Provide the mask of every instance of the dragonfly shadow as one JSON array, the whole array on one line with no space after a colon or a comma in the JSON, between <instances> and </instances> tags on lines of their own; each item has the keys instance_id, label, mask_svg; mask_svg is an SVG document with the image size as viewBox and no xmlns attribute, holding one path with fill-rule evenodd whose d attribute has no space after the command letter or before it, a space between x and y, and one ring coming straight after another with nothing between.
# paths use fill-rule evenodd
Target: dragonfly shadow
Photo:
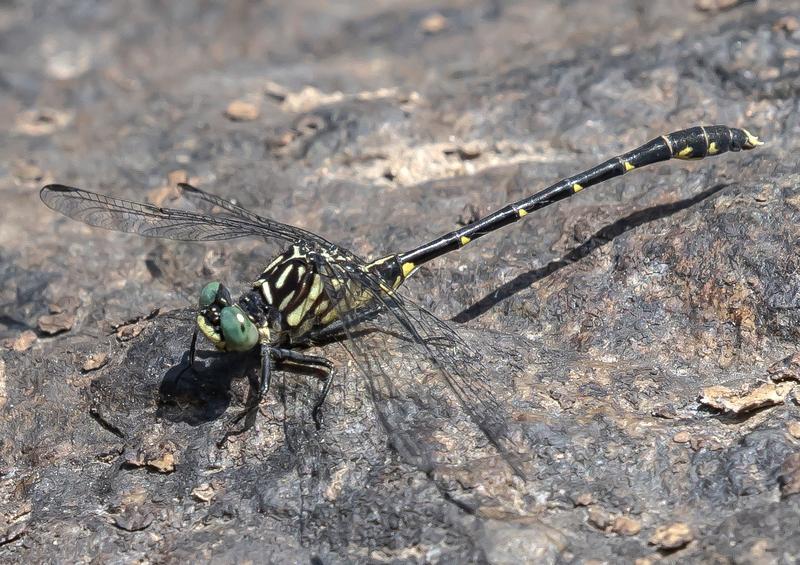
<instances>
[{"instance_id":1,"label":"dragonfly shadow","mask_svg":"<svg viewBox=\"0 0 800 565\"><path fill-rule=\"evenodd\" d=\"M198 352L194 367L189 365L188 350L179 363L170 368L165 374L160 384L157 416L173 422L184 422L194 426L218 419L228 410L232 400L232 389L234 382L246 376L249 371L257 370L258 359L257 355L228 353L223 354Z\"/></svg>"},{"instance_id":2,"label":"dragonfly shadow","mask_svg":"<svg viewBox=\"0 0 800 565\"><path fill-rule=\"evenodd\" d=\"M463 310L451 319L452 322L461 323L467 322L482 315L498 304L524 289L569 265L586 257L594 251L612 241L617 237L634 228L653 221L665 218L690 207L712 196L728 186L728 184L718 184L690 198L669 204L655 206L638 211L602 228L581 244L571 250L562 257L543 266L520 275L486 295L474 304Z\"/></svg>"},{"instance_id":3,"label":"dragonfly shadow","mask_svg":"<svg viewBox=\"0 0 800 565\"><path fill-rule=\"evenodd\" d=\"M195 426L218 419L231 409L233 390L237 382L243 382L247 388L247 396L240 407L232 409L235 414L251 401L255 393L254 384L247 376L256 376L260 368L259 356L253 351L245 353L234 353L198 352L194 367L189 367L187 351L180 362L166 372L160 384L157 416L172 422L183 422ZM311 384L324 379L325 373L318 368L290 362L285 362L273 367L272 393L277 394L286 405L287 389L293 388L285 383L285 377L278 378L278 373L289 372L307 381L301 388L309 389L304 393L314 398L320 391ZM258 410L254 410L244 421L239 432L233 431L231 437L251 428ZM312 422L310 407L303 419ZM308 407L313 406L313 399L303 403ZM303 411L298 406L286 412ZM296 390L289 395L297 395Z\"/></svg>"}]
</instances>

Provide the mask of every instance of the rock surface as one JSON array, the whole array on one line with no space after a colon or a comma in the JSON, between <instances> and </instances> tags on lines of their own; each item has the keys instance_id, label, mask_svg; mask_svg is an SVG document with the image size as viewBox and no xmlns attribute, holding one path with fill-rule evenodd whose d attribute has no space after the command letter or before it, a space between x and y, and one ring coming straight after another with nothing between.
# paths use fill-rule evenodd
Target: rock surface
<instances>
[{"instance_id":1,"label":"rock surface","mask_svg":"<svg viewBox=\"0 0 800 565\"><path fill-rule=\"evenodd\" d=\"M664 557L678 561L784 563L800 561L800 498L797 486L798 433L800 376L790 370L800 341L800 105L799 2L467 2L226 3L89 1L35 2L0 4L0 116L0 231L0 561L5 562L420 562L651 562ZM318 383L290 372L263 403L254 429L219 448L215 444L246 394L245 361L207 357L174 399L166 389L185 362L196 295L206 280L252 281L276 250L254 241L193 245L96 231L50 212L38 200L38 188L54 181L141 201L168 198L170 183L183 178L273 218L314 231L367 257L406 249L649 138L697 123L748 127L768 143L754 152L654 166L594 188L421 269L404 293L452 324L506 373L496 392L533 446L526 455L526 481L513 476L490 450L451 445L450 463L429 477L389 449L352 364L337 346L328 349L338 374L319 433L306 417ZM704 389L749 391L779 380L784 395L741 411L723 412L697 401Z\"/></svg>"}]
</instances>

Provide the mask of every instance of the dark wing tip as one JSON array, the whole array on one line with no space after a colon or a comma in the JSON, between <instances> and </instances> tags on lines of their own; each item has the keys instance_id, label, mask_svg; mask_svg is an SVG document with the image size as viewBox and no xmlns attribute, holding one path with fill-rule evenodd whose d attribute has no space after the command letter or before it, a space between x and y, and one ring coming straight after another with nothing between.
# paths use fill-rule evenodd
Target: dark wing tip
<instances>
[{"instance_id":1,"label":"dark wing tip","mask_svg":"<svg viewBox=\"0 0 800 565\"><path fill-rule=\"evenodd\" d=\"M78 189L69 186L58 184L48 184L41 189L40 194L44 194L50 192L70 192L75 191Z\"/></svg>"},{"instance_id":2,"label":"dark wing tip","mask_svg":"<svg viewBox=\"0 0 800 565\"><path fill-rule=\"evenodd\" d=\"M50 184L43 187L40 191L40 198L44 203L49 205L49 196L58 193L68 193L77 192L79 189L59 184Z\"/></svg>"},{"instance_id":3,"label":"dark wing tip","mask_svg":"<svg viewBox=\"0 0 800 565\"><path fill-rule=\"evenodd\" d=\"M65 185L59 184L48 184L41 189L43 192L46 191L69 192L78 190L77 188L71 187Z\"/></svg>"}]
</instances>

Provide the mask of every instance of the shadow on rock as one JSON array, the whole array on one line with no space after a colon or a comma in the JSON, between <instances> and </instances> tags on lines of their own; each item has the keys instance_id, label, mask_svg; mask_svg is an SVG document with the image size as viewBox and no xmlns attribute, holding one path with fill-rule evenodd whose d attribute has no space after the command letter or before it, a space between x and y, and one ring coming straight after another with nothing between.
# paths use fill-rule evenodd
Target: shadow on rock
<instances>
[{"instance_id":1,"label":"shadow on rock","mask_svg":"<svg viewBox=\"0 0 800 565\"><path fill-rule=\"evenodd\" d=\"M693 197L672 203L654 206L633 213L602 228L581 244L571 250L559 259L550 262L542 267L521 274L486 295L477 302L451 318L452 322L465 323L479 317L501 302L565 267L588 256L597 249L607 244L628 231L644 224L662 219L693 206L714 195L729 185L723 183L715 185Z\"/></svg>"},{"instance_id":2,"label":"shadow on rock","mask_svg":"<svg viewBox=\"0 0 800 565\"><path fill-rule=\"evenodd\" d=\"M174 365L165 373L159 387L158 407L155 415L171 422L183 422L193 426L200 425L220 418L228 409L231 403L233 383L238 380L246 380L246 375L257 370L258 360L253 354L211 353L198 352L194 367L189 365L188 351L178 364Z\"/></svg>"}]
</instances>

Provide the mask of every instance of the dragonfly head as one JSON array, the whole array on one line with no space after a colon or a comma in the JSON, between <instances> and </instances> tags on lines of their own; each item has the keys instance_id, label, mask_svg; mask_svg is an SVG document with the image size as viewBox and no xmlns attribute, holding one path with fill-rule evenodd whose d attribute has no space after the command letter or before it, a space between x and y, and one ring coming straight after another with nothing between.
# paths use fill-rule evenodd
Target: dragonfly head
<instances>
[{"instance_id":1,"label":"dragonfly head","mask_svg":"<svg viewBox=\"0 0 800 565\"><path fill-rule=\"evenodd\" d=\"M205 285L200 293L199 304L199 309L196 320L200 330L220 351L247 351L255 347L259 340L259 333L255 325L238 305L234 304L227 288L219 282L214 281Z\"/></svg>"}]
</instances>

